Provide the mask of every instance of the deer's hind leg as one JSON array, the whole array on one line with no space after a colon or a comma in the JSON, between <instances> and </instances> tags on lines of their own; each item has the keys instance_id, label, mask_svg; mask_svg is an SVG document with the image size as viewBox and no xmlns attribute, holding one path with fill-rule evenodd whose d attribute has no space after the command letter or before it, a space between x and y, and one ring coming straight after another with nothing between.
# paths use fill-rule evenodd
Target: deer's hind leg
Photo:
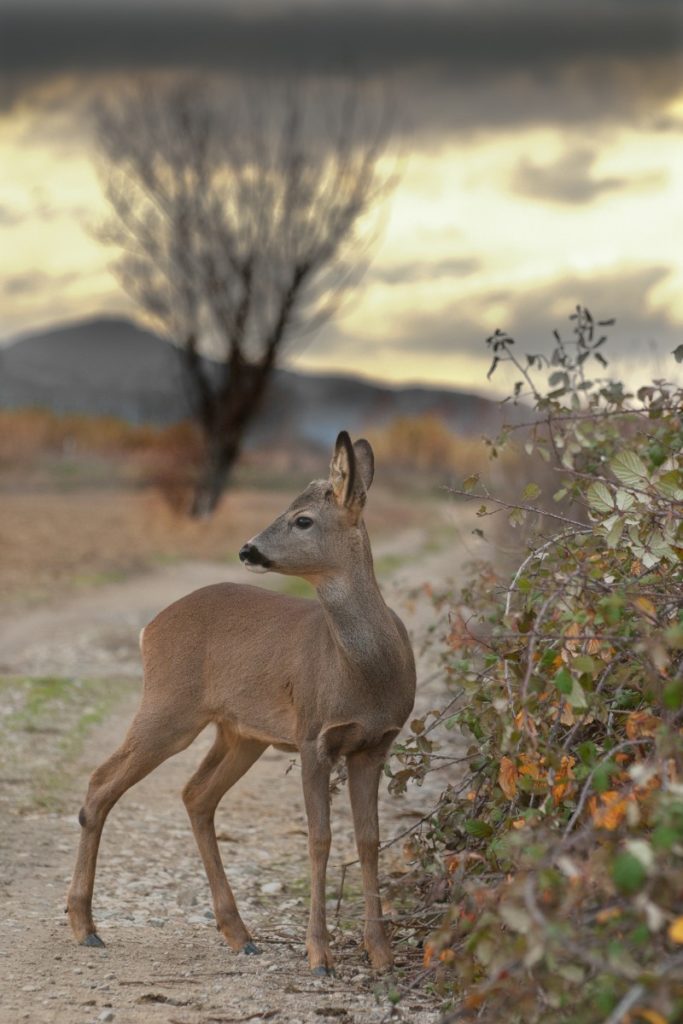
<instances>
[{"instance_id":1,"label":"deer's hind leg","mask_svg":"<svg viewBox=\"0 0 683 1024\"><path fill-rule=\"evenodd\" d=\"M216 809L222 797L242 776L267 748L268 744L255 740L241 737L226 726L219 724L214 744L183 791L183 798L211 889L217 927L233 950L250 954L259 952L239 914L234 896L224 871L215 831L214 818Z\"/></svg>"},{"instance_id":2,"label":"deer's hind leg","mask_svg":"<svg viewBox=\"0 0 683 1024\"><path fill-rule=\"evenodd\" d=\"M123 794L165 760L187 747L206 724L204 720L180 721L172 706L167 709L149 705L143 700L122 743L116 751L93 772L85 800L78 817L82 829L74 873L68 893L66 908L74 935L81 944L92 946L104 946L96 932L92 914L92 899L98 850L103 827L110 811Z\"/></svg>"},{"instance_id":3,"label":"deer's hind leg","mask_svg":"<svg viewBox=\"0 0 683 1024\"><path fill-rule=\"evenodd\" d=\"M392 954L383 919L378 877L379 832L378 813L378 789L384 760L388 749L396 734L391 732L379 747L372 750L356 752L347 756L349 790L358 852L361 866L365 905L364 944L373 968L380 971L389 969L393 961Z\"/></svg>"}]
</instances>

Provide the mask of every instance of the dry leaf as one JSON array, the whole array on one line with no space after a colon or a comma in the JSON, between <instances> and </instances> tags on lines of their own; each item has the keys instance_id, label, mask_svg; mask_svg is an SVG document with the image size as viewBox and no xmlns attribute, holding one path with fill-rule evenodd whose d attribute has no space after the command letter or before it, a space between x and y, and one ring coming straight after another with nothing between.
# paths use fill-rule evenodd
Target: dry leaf
<instances>
[{"instance_id":1,"label":"dry leaf","mask_svg":"<svg viewBox=\"0 0 683 1024\"><path fill-rule=\"evenodd\" d=\"M596 923L603 924L608 922L611 920L618 918L622 915L622 910L616 906L612 906L603 909L596 914Z\"/></svg>"},{"instance_id":2,"label":"dry leaf","mask_svg":"<svg viewBox=\"0 0 683 1024\"><path fill-rule=\"evenodd\" d=\"M564 755L561 760L561 765L555 776L555 783L552 788L552 793L555 804L559 803L572 786L570 781L574 778L573 769L575 762L575 757Z\"/></svg>"},{"instance_id":3,"label":"dry leaf","mask_svg":"<svg viewBox=\"0 0 683 1024\"><path fill-rule=\"evenodd\" d=\"M635 599L635 606L648 617L656 621L656 609L654 604L649 598L641 596Z\"/></svg>"},{"instance_id":4,"label":"dry leaf","mask_svg":"<svg viewBox=\"0 0 683 1024\"><path fill-rule=\"evenodd\" d=\"M672 941L683 945L683 916L680 916L674 920L669 927L668 931L668 935L671 940Z\"/></svg>"},{"instance_id":5,"label":"dry leaf","mask_svg":"<svg viewBox=\"0 0 683 1024\"><path fill-rule=\"evenodd\" d=\"M632 1011L636 1016L636 1018L648 1022L648 1024L667 1024L667 1020L657 1011L650 1009L637 1007Z\"/></svg>"},{"instance_id":6,"label":"dry leaf","mask_svg":"<svg viewBox=\"0 0 683 1024\"><path fill-rule=\"evenodd\" d=\"M539 755L523 753L519 757L519 775L524 775L529 777L536 781L545 781L546 775L545 771L541 766L539 762Z\"/></svg>"},{"instance_id":7,"label":"dry leaf","mask_svg":"<svg viewBox=\"0 0 683 1024\"><path fill-rule=\"evenodd\" d=\"M522 710L515 717L515 724L518 730L527 732L530 736L535 737L537 734L537 727L534 720L526 711Z\"/></svg>"},{"instance_id":8,"label":"dry leaf","mask_svg":"<svg viewBox=\"0 0 683 1024\"><path fill-rule=\"evenodd\" d=\"M660 719L646 711L637 711L630 714L626 721L626 733L629 739L637 739L645 737L653 737L656 731L662 724Z\"/></svg>"},{"instance_id":9,"label":"dry leaf","mask_svg":"<svg viewBox=\"0 0 683 1024\"><path fill-rule=\"evenodd\" d=\"M631 795L625 797L616 791L608 791L600 795L601 807L594 796L589 802L589 809L595 826L612 831L616 829L625 816L628 803L635 798Z\"/></svg>"},{"instance_id":10,"label":"dry leaf","mask_svg":"<svg viewBox=\"0 0 683 1024\"><path fill-rule=\"evenodd\" d=\"M501 788L507 798L511 800L514 798L517 792L517 782L518 774L516 766L512 760L505 755L501 760L500 765L498 781Z\"/></svg>"}]
</instances>

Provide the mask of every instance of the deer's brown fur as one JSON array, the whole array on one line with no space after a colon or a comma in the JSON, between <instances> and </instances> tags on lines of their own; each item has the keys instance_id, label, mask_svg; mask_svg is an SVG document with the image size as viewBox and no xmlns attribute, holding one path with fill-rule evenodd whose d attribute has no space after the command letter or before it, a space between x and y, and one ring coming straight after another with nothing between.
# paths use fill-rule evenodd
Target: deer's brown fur
<instances>
[{"instance_id":1,"label":"deer's brown fur","mask_svg":"<svg viewBox=\"0 0 683 1024\"><path fill-rule=\"evenodd\" d=\"M351 802L366 903L365 944L374 968L390 967L391 951L382 920L377 871L378 845L377 793L382 765L390 745L413 708L416 668L403 622L385 605L375 578L370 545L361 514L373 476L373 452L365 440L352 445L344 431L338 438L328 480L313 482L274 523L245 545L239 555L249 568L301 576L315 584L318 602L290 597L246 585L220 584L203 588L170 605L144 629L140 639L145 678L141 703L121 747L93 773L81 815L82 834L67 907L75 938L88 945L99 945L91 910L97 851L105 817L124 792L170 756L187 747L210 721L217 725L215 743L182 792L210 884L218 927L233 950L257 951L241 918L223 869L213 823L218 801L269 746L299 751L309 834L312 887L307 944L310 968L324 974L333 968L325 921L325 873L330 844L329 781L331 767L339 757L346 757Z\"/></svg>"}]
</instances>

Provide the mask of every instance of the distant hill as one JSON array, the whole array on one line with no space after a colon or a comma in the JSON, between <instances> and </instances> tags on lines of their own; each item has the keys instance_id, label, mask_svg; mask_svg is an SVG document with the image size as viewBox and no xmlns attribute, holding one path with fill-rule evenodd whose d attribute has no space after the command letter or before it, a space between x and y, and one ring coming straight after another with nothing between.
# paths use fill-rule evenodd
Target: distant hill
<instances>
[{"instance_id":1,"label":"distant hill","mask_svg":"<svg viewBox=\"0 0 683 1024\"><path fill-rule=\"evenodd\" d=\"M172 344L126 319L100 318L60 326L42 333L26 335L0 349L0 408L44 407L56 412L115 416L131 423L170 424L189 415L177 351ZM370 426L380 426L398 416L415 416L427 413L439 415L453 431L470 436L497 430L503 420L499 404L469 393L420 387L395 387L348 376L311 375L278 370L274 375L269 394L251 430L249 440L253 447L287 440L328 447L341 427L356 433Z\"/></svg>"}]
</instances>

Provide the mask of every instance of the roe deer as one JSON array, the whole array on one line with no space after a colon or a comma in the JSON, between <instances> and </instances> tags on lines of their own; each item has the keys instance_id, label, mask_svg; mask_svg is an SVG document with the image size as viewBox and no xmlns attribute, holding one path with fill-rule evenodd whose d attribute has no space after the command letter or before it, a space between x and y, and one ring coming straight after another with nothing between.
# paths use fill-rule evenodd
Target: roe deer
<instances>
[{"instance_id":1,"label":"roe deer","mask_svg":"<svg viewBox=\"0 0 683 1024\"><path fill-rule=\"evenodd\" d=\"M140 706L120 747L93 773L79 820L82 829L76 865L67 900L70 923L77 940L88 946L104 945L95 930L91 908L98 846L106 816L126 790L171 756L187 747L210 721L217 725L215 742L182 793L211 889L217 927L234 951L259 952L241 918L223 868L214 827L214 813L221 798L269 746L300 753L311 867L311 899L307 946L310 968L318 974L330 974L333 966L325 920L325 876L330 843L329 780L332 764L341 756L346 758L351 803L365 898L364 943L374 969L387 969L393 963L378 891L378 784L386 753L414 706L415 666L409 639L400 618L386 606L375 578L370 545L362 515L374 468L373 450L365 439L352 444L346 431L338 436L328 480L313 481L279 518L240 549L240 558L248 569L300 576L315 585L318 601L290 597L246 585L216 584L193 592L162 611L140 634L145 679Z\"/></svg>"}]
</instances>

